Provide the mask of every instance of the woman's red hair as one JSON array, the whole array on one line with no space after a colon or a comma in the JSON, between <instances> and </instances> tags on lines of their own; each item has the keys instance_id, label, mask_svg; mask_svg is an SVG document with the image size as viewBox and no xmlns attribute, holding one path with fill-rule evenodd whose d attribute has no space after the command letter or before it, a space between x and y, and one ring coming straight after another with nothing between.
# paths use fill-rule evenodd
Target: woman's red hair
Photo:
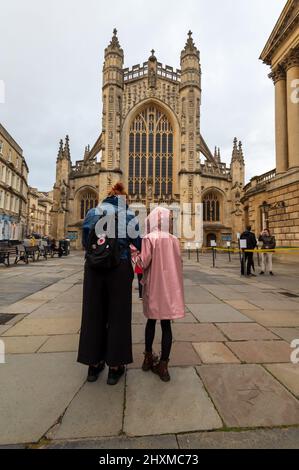
<instances>
[{"instance_id":1,"label":"woman's red hair","mask_svg":"<svg viewBox=\"0 0 299 470\"><path fill-rule=\"evenodd\" d=\"M109 192L109 196L111 196L122 195L127 196L127 192L126 191L123 183L121 182L117 182L111 189Z\"/></svg>"}]
</instances>

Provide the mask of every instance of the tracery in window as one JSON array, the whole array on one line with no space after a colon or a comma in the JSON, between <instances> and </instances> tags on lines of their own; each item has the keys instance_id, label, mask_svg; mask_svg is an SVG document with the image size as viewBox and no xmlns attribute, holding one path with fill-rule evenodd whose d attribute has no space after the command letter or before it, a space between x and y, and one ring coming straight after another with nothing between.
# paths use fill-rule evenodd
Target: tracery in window
<instances>
[{"instance_id":1,"label":"tracery in window","mask_svg":"<svg viewBox=\"0 0 299 470\"><path fill-rule=\"evenodd\" d=\"M145 198L148 187L148 179L153 180L154 197L158 198L164 195L172 195L173 181L173 130L171 124L166 116L161 110L154 106L148 106L133 120L130 127L129 142L128 173L128 189L129 195L137 195L138 197Z\"/></svg>"},{"instance_id":2,"label":"tracery in window","mask_svg":"<svg viewBox=\"0 0 299 470\"><path fill-rule=\"evenodd\" d=\"M219 222L220 220L220 204L218 196L216 192L212 191L210 192L204 196L203 203L203 220L207 222Z\"/></svg>"}]
</instances>

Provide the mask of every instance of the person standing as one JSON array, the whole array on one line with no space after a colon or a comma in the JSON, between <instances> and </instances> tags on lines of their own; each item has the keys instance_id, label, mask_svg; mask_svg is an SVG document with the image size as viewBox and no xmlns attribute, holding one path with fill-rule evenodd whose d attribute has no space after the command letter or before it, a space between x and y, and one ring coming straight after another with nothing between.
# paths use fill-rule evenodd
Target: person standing
<instances>
[{"instance_id":1,"label":"person standing","mask_svg":"<svg viewBox=\"0 0 299 470\"><path fill-rule=\"evenodd\" d=\"M271 235L269 229L264 229L261 234L259 238L259 242L263 243L262 244L261 248L264 250L271 250L275 248L276 246L276 242L275 237ZM272 256L274 251L268 251L270 252L266 252L262 253L262 269L260 273L260 275L264 275L264 274L267 270L268 269L270 275L274 276L272 269Z\"/></svg>"},{"instance_id":2,"label":"person standing","mask_svg":"<svg viewBox=\"0 0 299 470\"><path fill-rule=\"evenodd\" d=\"M247 253L246 249L249 250L253 250L256 248L257 244L256 236L255 235L251 230L251 225L247 226L245 231L241 234L240 239L242 240L246 240L246 247L245 252L243 249L243 252L241 264L241 275L245 275L244 269L246 269L247 275L248 276L255 276L255 274L250 270L254 269L253 251Z\"/></svg>"},{"instance_id":3,"label":"person standing","mask_svg":"<svg viewBox=\"0 0 299 470\"><path fill-rule=\"evenodd\" d=\"M142 367L143 371L151 370L159 376L161 380L166 382L170 380L168 365L172 344L172 336L171 321L185 316L184 296L182 266L179 241L170 231L170 211L162 207L156 207L145 220L147 234L143 237L141 253L139 257L143 270L143 312L147 319L145 331L145 355ZM152 349L157 319L160 320L162 332L161 355L158 363Z\"/></svg>"},{"instance_id":4,"label":"person standing","mask_svg":"<svg viewBox=\"0 0 299 470\"><path fill-rule=\"evenodd\" d=\"M138 234L139 226L134 224L135 214L129 210L126 201L126 193L122 183L116 183L100 206L97 214L88 214L93 217L93 223L108 215L113 219L116 230L114 234L114 240L118 255L118 263L112 267L99 269L91 266L88 257L98 246L107 248L108 244L104 246L106 238L102 235L97 233L97 223L95 228L89 226L90 234L83 237L86 249L86 258L84 270L82 317L78 355L78 361L89 366L87 379L90 383L96 381L100 373L104 368L106 363L109 367L107 382L110 385L115 385L123 374L125 370L125 365L132 362L132 339L131 328L132 306L132 283L134 274L131 262L130 246L131 242L139 251L141 247L141 240ZM92 235L97 239L96 244L89 245ZM134 238L128 234L134 232ZM84 224L85 230L88 224Z\"/></svg>"},{"instance_id":5,"label":"person standing","mask_svg":"<svg viewBox=\"0 0 299 470\"><path fill-rule=\"evenodd\" d=\"M138 251L136 249L132 244L131 247L131 251L132 261L134 268L134 273L138 274L137 275L138 284L139 298L140 299L142 299L142 281L143 273L142 268L137 262L138 255Z\"/></svg>"}]
</instances>

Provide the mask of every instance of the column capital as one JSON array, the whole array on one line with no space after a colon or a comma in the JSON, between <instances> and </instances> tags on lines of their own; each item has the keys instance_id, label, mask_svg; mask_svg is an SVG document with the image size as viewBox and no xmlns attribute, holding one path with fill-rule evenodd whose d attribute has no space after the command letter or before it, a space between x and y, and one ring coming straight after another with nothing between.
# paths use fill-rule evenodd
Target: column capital
<instances>
[{"instance_id":1,"label":"column capital","mask_svg":"<svg viewBox=\"0 0 299 470\"><path fill-rule=\"evenodd\" d=\"M297 66L299 66L299 47L292 49L288 55L287 56L284 62L284 66L287 72L290 68Z\"/></svg>"},{"instance_id":2,"label":"column capital","mask_svg":"<svg viewBox=\"0 0 299 470\"><path fill-rule=\"evenodd\" d=\"M273 80L274 84L281 80L286 80L286 71L285 67L281 64L277 65L268 76L270 78Z\"/></svg>"}]
</instances>

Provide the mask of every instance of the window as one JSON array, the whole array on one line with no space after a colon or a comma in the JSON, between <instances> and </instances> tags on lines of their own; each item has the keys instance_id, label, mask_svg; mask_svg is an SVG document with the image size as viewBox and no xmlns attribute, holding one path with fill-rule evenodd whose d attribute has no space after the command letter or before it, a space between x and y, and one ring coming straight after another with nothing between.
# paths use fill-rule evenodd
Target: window
<instances>
[{"instance_id":1,"label":"window","mask_svg":"<svg viewBox=\"0 0 299 470\"><path fill-rule=\"evenodd\" d=\"M4 146L3 141L0 141L0 154L3 155L3 148Z\"/></svg>"},{"instance_id":2,"label":"window","mask_svg":"<svg viewBox=\"0 0 299 470\"><path fill-rule=\"evenodd\" d=\"M12 153L11 149L9 149L8 154L8 161L11 162L12 160Z\"/></svg>"},{"instance_id":3,"label":"window","mask_svg":"<svg viewBox=\"0 0 299 470\"><path fill-rule=\"evenodd\" d=\"M206 222L219 222L220 220L220 203L218 197L216 193L212 191L205 195L203 201L203 220Z\"/></svg>"},{"instance_id":4,"label":"window","mask_svg":"<svg viewBox=\"0 0 299 470\"><path fill-rule=\"evenodd\" d=\"M154 106L147 106L133 121L130 128L129 141L128 174L128 189L129 195L136 195L145 198L148 190L149 178L153 183L154 194L156 199L163 195L172 195L173 181L173 130L171 124L165 114L159 109Z\"/></svg>"},{"instance_id":5,"label":"window","mask_svg":"<svg viewBox=\"0 0 299 470\"><path fill-rule=\"evenodd\" d=\"M89 209L96 207L97 207L98 203L97 195L94 192L90 191L86 191L81 194L80 201L80 219L84 219Z\"/></svg>"}]
</instances>

